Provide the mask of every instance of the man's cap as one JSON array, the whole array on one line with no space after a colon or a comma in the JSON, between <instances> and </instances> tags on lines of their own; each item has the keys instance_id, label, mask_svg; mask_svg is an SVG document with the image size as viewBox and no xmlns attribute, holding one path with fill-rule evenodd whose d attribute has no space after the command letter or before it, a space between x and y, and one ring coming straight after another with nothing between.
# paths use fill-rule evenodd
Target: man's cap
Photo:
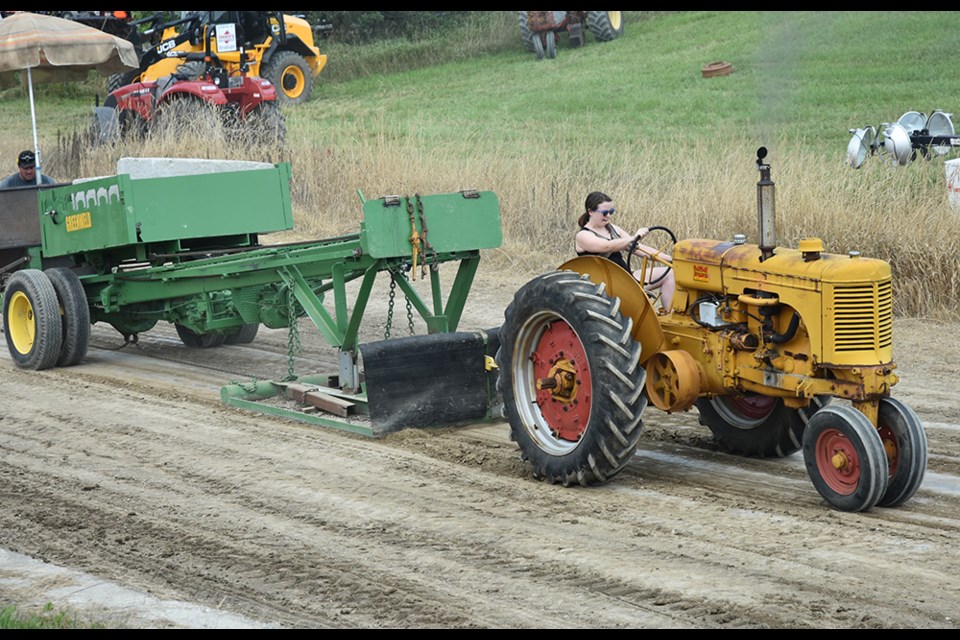
<instances>
[{"instance_id":1,"label":"man's cap","mask_svg":"<svg viewBox=\"0 0 960 640\"><path fill-rule=\"evenodd\" d=\"M26 168L27 167L34 167L36 164L36 160L35 153L30 150L24 150L19 154L18 159L18 166Z\"/></svg>"}]
</instances>

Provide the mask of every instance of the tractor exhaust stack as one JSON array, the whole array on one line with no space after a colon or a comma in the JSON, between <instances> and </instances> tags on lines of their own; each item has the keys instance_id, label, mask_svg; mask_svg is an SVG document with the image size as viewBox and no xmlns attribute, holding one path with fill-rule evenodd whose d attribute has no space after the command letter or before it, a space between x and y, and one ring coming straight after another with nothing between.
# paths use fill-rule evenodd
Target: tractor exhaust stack
<instances>
[{"instance_id":1,"label":"tractor exhaust stack","mask_svg":"<svg viewBox=\"0 0 960 640\"><path fill-rule=\"evenodd\" d=\"M762 163L768 153L766 147L760 147L757 152L757 167L760 172L760 179L757 184L757 194L759 237L759 245L761 252L761 262L772 256L776 247L775 183L770 179L770 165Z\"/></svg>"}]
</instances>

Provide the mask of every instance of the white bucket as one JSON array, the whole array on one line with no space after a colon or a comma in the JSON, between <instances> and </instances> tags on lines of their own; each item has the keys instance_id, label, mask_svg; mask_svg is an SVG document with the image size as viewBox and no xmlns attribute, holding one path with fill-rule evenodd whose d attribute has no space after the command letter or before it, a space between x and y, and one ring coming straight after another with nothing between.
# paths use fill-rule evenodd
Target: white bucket
<instances>
[{"instance_id":1,"label":"white bucket","mask_svg":"<svg viewBox=\"0 0 960 640\"><path fill-rule=\"evenodd\" d=\"M954 159L945 161L946 183L949 206L955 211L960 212L960 159Z\"/></svg>"}]
</instances>

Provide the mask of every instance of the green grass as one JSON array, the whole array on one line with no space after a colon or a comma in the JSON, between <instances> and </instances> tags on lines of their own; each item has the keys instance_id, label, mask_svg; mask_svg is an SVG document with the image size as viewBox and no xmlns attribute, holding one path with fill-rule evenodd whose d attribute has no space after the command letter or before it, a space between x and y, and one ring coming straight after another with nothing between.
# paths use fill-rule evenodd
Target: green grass
<instances>
[{"instance_id":1,"label":"green grass","mask_svg":"<svg viewBox=\"0 0 960 640\"><path fill-rule=\"evenodd\" d=\"M895 275L896 314L957 319L954 301L960 294L960 214L948 207L943 157L898 168L874 156L856 171L845 163L850 128L895 121L905 111L953 110L960 95L960 80L953 61L960 33L944 27L956 16L951 12L743 12L627 12L624 35L605 44L588 35L585 45L573 50L561 36L556 60L539 60L521 44L515 12L490 12L426 38L352 47L328 40L320 43L330 58L309 103L285 110L289 135L286 149L242 152L211 140L190 139L164 147L80 148L63 140L87 123L95 92L103 93L103 80L37 90L38 120L49 174L59 177L108 174L120 155L161 155L287 160L293 164L295 220L304 237L330 236L357 230L360 189L368 198L390 193L435 193L471 188L496 191L500 200L505 238L502 249L489 252L485 264L533 274L571 257L574 222L587 192L598 188L616 197L621 226L667 225L681 237L730 238L737 232L756 237L756 148L766 145L776 187L779 243L790 247L806 235L822 237L829 252L857 251L890 261ZM0 92L1 160L32 146L27 96L17 88ZM726 77L702 78L701 67L720 60L732 63L735 72Z\"/></svg>"},{"instance_id":2,"label":"green grass","mask_svg":"<svg viewBox=\"0 0 960 640\"><path fill-rule=\"evenodd\" d=\"M12 630L33 629L96 629L105 627L97 624L81 621L75 614L63 611L56 611L53 604L49 603L38 613L26 613L13 606L8 606L0 610L0 629Z\"/></svg>"}]
</instances>

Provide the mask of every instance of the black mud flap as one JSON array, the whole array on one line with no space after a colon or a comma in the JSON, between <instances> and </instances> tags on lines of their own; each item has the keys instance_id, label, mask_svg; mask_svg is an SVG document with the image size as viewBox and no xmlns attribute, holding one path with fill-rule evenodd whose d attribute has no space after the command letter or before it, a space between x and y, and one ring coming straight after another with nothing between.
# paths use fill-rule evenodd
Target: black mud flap
<instances>
[{"instance_id":1,"label":"black mud flap","mask_svg":"<svg viewBox=\"0 0 960 640\"><path fill-rule=\"evenodd\" d=\"M360 345L368 407L375 436L410 427L450 426L500 417L492 415L493 408L498 405L496 398L496 369L490 367L497 343L497 329L487 331L441 333L379 341Z\"/></svg>"}]
</instances>

